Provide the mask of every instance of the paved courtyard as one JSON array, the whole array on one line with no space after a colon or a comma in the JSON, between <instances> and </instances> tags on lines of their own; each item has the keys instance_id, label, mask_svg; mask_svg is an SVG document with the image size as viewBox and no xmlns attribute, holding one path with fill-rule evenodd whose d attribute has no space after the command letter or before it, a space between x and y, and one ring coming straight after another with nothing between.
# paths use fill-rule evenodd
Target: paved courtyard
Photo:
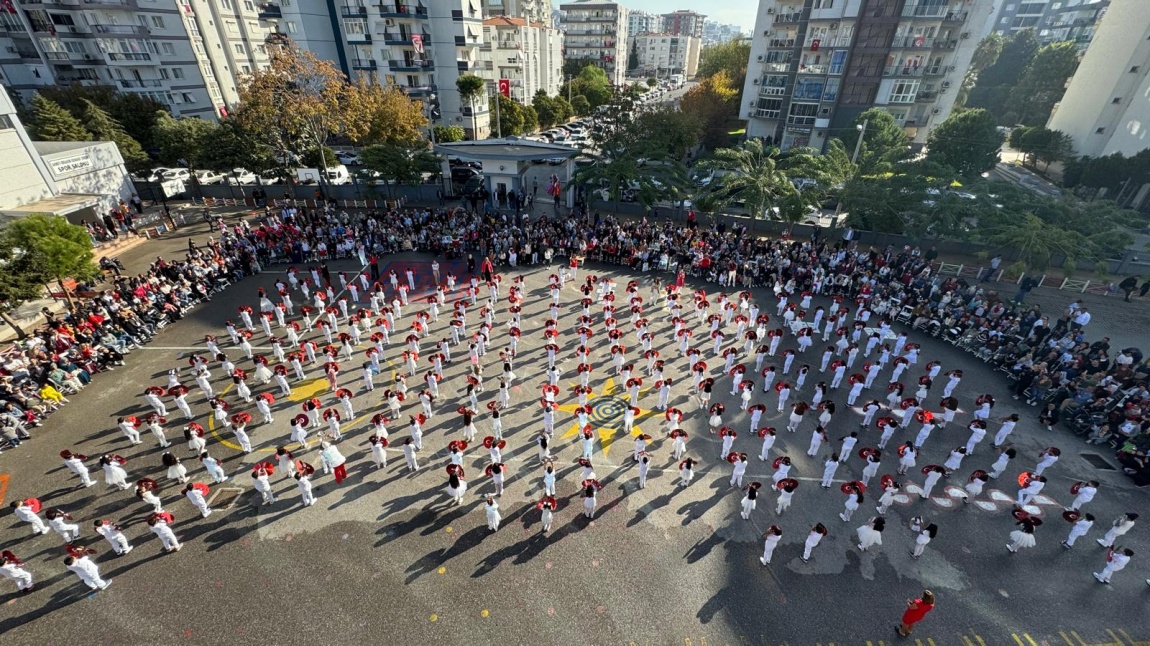
<instances>
[{"instance_id":1,"label":"paved courtyard","mask_svg":"<svg viewBox=\"0 0 1150 646\"><path fill-rule=\"evenodd\" d=\"M374 395L362 392L357 366L345 366L340 383L355 390L356 419L342 425L350 478L339 486L327 475L315 476L316 506L303 508L294 482L273 477L278 502L260 507L247 473L288 439L288 420L310 396L335 404L318 365L275 406L275 424L249 427L257 452L244 456L229 433L213 426L205 401L188 378L196 420L212 429L208 449L224 461L241 495L203 520L164 475L151 435L132 448L115 425L116 416L149 412L140 395L148 385L166 385L166 370L203 351L204 334L219 334L225 352L248 372L255 366L227 342L222 325L243 305L257 306L256 290L284 277L282 264L227 290L129 356L127 367L99 377L20 448L0 456L2 503L33 496L74 514L111 588L91 595L63 566L62 540L56 535L35 537L8 512L0 523L0 543L26 560L39 581L35 592L19 596L5 580L0 599L0 629L5 644L210 644L311 642L537 644L890 644L906 599L931 587L940 603L909 642L937 646L1148 644L1150 631L1144 619L1150 572L1150 525L1142 520L1122 542L1137 554L1109 587L1092 579L1106 555L1094 541L1119 512L1146 509L1146 496L1117 471L1097 469L1082 454L1108 455L1062 432L1040 428L1033 409L1011 399L1004 380L980 362L935 338L918 338L924 357L902 379L913 382L928 360L964 372L957 423L932 435L917 464L941 464L954 446L964 443L975 396L995 394L995 419L1016 411L1024 417L1012 440L1020 455L978 504L962 505L956 496L968 473L993 461L988 439L926 502L917 496L918 470L901 480L912 484L890 511L882 546L862 554L853 531L872 517L878 494L872 491L849 524L838 519L845 499L836 484L859 478L863 464L855 455L841 467L829 492L817 486L828 447L808 458L813 414L791 435L773 394L754 393L769 409L761 422L780 429L773 455L790 455L800 485L789 512L775 516L770 463L757 460L760 445L699 329L694 345L703 351L727 422L740 433L733 448L753 456L746 480L767 483L750 521L739 518L740 492L728 486L731 469L689 393L690 371L671 340L669 316L655 304L646 276L630 276L616 267L589 265L579 273L614 277L621 306L628 280L636 277L658 349L676 383L669 404L684 410L689 454L701 463L690 487L677 487L677 466L649 378L645 380L636 427L653 436L654 465L646 489L638 489L630 439L617 422L624 390L611 369L601 310L594 306L592 397L598 426L594 462L603 487L594 521L582 517L577 459L581 450L573 413L580 292L570 283L562 292L559 349L563 374L555 436L559 507L552 532L540 532L541 473L533 437L542 427L538 402L547 364L542 333L549 298L546 266L503 271L503 297L514 277L523 277L526 299L511 407L504 417L508 477L501 530L488 531L483 511L487 453L478 442L467 449L464 466L471 486L463 505L451 507L445 489L448 440L459 439L467 350L454 348L434 416L426 425L419 473L408 473L398 446L407 433L406 422L392 423L389 465L376 471L367 442L370 416L387 408L379 398L389 375L380 375ZM129 493L99 485L85 490L63 467L57 454L64 447L93 456L112 451L128 457L129 479L156 478L184 550L165 556L144 521L150 508ZM1006 550L1018 472L1031 469L1040 450L1053 444L1064 451L1034 509L1045 518L1035 548L1013 555ZM1089 509L1100 521L1072 551L1058 546L1070 526L1060 517L1073 481L1098 478L1102 489ZM490 430L485 404L496 396L497 350L506 346L507 303L500 302L478 422L481 437ZM119 521L137 549L118 558L90 528L94 518ZM921 559L912 559L911 518L921 514L941 528ZM829 395L839 408L828 433L836 439L858 428L859 414L845 406L846 386ZM383 269L414 267L423 290L430 286L428 255L390 257ZM1118 327L1111 336L1138 340L1147 305L1120 304L1134 328ZM759 565L763 532L777 523L784 535L770 567ZM807 532L818 521L831 529L808 564L799 559ZM810 399L821 354L817 345L794 364L811 363L815 371L791 401ZM124 257L131 267L184 244L177 238ZM211 481L180 441L173 446L197 481ZM396 333L386 353L388 367L402 371L402 334ZM775 301L766 290L754 290L763 311L775 318ZM406 329L427 291L419 292L397 327ZM628 357L642 373L641 351L628 332ZM447 337L448 314L442 314L427 339ZM866 397L885 400L886 370ZM1095 317L1091 339L1108 332L1106 314ZM863 431L859 446L874 446L879 432L873 426ZM403 420L420 409L413 396L403 404ZM889 450L879 473L893 473L896 463ZM217 393L231 385L213 366ZM232 412L250 409L228 391ZM469 331L479 327L477 307L469 309ZM332 265L333 272L359 269L343 260ZM443 274L466 270L441 259ZM172 419L167 435L180 439L180 424ZM296 456L319 465L315 449ZM271 353L257 332L257 353ZM891 442L912 439L918 425ZM790 335L779 349L796 348Z\"/></svg>"}]
</instances>

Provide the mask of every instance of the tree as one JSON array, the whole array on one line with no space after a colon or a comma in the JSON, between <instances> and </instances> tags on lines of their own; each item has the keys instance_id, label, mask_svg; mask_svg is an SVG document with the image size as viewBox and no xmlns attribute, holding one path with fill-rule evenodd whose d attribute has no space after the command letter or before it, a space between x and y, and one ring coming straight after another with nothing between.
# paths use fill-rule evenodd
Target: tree
<instances>
[{"instance_id":1,"label":"tree","mask_svg":"<svg viewBox=\"0 0 1150 646\"><path fill-rule=\"evenodd\" d=\"M462 141L466 138L466 132L462 127L454 125L446 126L437 125L433 127L433 134L434 138L437 143L450 143Z\"/></svg>"},{"instance_id":2,"label":"tree","mask_svg":"<svg viewBox=\"0 0 1150 646\"><path fill-rule=\"evenodd\" d=\"M33 130L36 139L43 141L87 141L91 140L91 135L76 118L58 104L37 92L32 99Z\"/></svg>"},{"instance_id":3,"label":"tree","mask_svg":"<svg viewBox=\"0 0 1150 646\"><path fill-rule=\"evenodd\" d=\"M871 108L860 114L853 122L856 127L845 129L842 138L842 143L846 150L853 152L861 133L864 139L857 160L860 173L865 175L890 172L894 164L908 158L910 154L909 145L910 141L903 128L899 126L890 113L880 108ZM866 122L866 130L864 134L857 128Z\"/></svg>"},{"instance_id":4,"label":"tree","mask_svg":"<svg viewBox=\"0 0 1150 646\"><path fill-rule=\"evenodd\" d=\"M11 313L24 303L40 298L44 292L44 284L52 278L43 272L35 256L13 244L9 236L0 234L0 318L13 329L19 339L27 338L27 334L12 317Z\"/></svg>"},{"instance_id":5,"label":"tree","mask_svg":"<svg viewBox=\"0 0 1150 646\"><path fill-rule=\"evenodd\" d=\"M436 157L424 147L392 143L392 144L373 145L360 150L361 161L366 169L379 173L381 179L389 182L390 194L394 197L394 185L418 183L424 172L435 172L438 163Z\"/></svg>"},{"instance_id":6,"label":"tree","mask_svg":"<svg viewBox=\"0 0 1150 646\"><path fill-rule=\"evenodd\" d=\"M1048 129L1044 127L1036 126L1015 128L1010 134L1010 144L1012 148L1024 153L1024 162L1029 161L1031 165L1035 165L1037 161L1043 161L1048 169L1050 163L1058 161L1066 161L1073 158L1073 139L1068 135L1060 131Z\"/></svg>"},{"instance_id":7,"label":"tree","mask_svg":"<svg viewBox=\"0 0 1150 646\"><path fill-rule=\"evenodd\" d=\"M702 141L704 146L713 149L729 144L729 124L737 117L739 90L732 85L731 78L725 70L721 70L707 77L683 95L680 102L680 107L683 112L693 116L702 126Z\"/></svg>"},{"instance_id":8,"label":"tree","mask_svg":"<svg viewBox=\"0 0 1150 646\"><path fill-rule=\"evenodd\" d=\"M1074 73L1078 64L1078 52L1075 42L1065 41L1043 46L1027 66L1007 101L1006 106L1007 114L1013 115L1012 123L1034 126L1044 126L1048 121L1055 104L1062 99L1067 79Z\"/></svg>"},{"instance_id":9,"label":"tree","mask_svg":"<svg viewBox=\"0 0 1150 646\"><path fill-rule=\"evenodd\" d=\"M689 151L698 143L704 127L694 115L669 107L658 107L643 111L634 118L634 127L648 139L651 149L666 155L670 159L683 161Z\"/></svg>"},{"instance_id":10,"label":"tree","mask_svg":"<svg viewBox=\"0 0 1150 646\"><path fill-rule=\"evenodd\" d=\"M658 85L658 79L652 76L647 78L646 81L647 86L653 88Z\"/></svg>"},{"instance_id":11,"label":"tree","mask_svg":"<svg viewBox=\"0 0 1150 646\"><path fill-rule=\"evenodd\" d=\"M567 90L573 95L583 95L588 102L591 109L607 104L611 101L614 92L605 71L593 65L587 65L579 71L577 75L569 81ZM574 98L571 103L574 105Z\"/></svg>"},{"instance_id":12,"label":"tree","mask_svg":"<svg viewBox=\"0 0 1150 646\"><path fill-rule=\"evenodd\" d=\"M100 272L94 262L91 238L84 227L71 224L64 217L42 214L34 214L10 222L4 231L5 242L3 246L9 246L31 255L42 274L56 281L65 295L70 305L74 305L74 301L62 281L67 278L84 280L97 276Z\"/></svg>"},{"instance_id":13,"label":"tree","mask_svg":"<svg viewBox=\"0 0 1150 646\"><path fill-rule=\"evenodd\" d=\"M301 156L301 164L309 168L318 168L336 166L340 163L333 150L329 147L325 146L322 150L323 154L323 158L321 159L319 152L315 150L309 150Z\"/></svg>"},{"instance_id":14,"label":"tree","mask_svg":"<svg viewBox=\"0 0 1150 646\"><path fill-rule=\"evenodd\" d=\"M581 95L577 95L572 98L571 103L573 109L576 115L581 116L590 115L592 107L587 97Z\"/></svg>"},{"instance_id":15,"label":"tree","mask_svg":"<svg viewBox=\"0 0 1150 646\"><path fill-rule=\"evenodd\" d=\"M1056 254L1064 255L1069 266L1073 266L1082 255L1084 244L1082 236L1050 225L1034 214L1028 214L1024 218L1012 221L990 238L995 244L1018 250L1019 260L1035 271L1046 269L1052 256Z\"/></svg>"},{"instance_id":16,"label":"tree","mask_svg":"<svg viewBox=\"0 0 1150 646\"><path fill-rule=\"evenodd\" d=\"M587 59L575 58L565 60L562 67L562 71L564 78L570 78L578 76L583 69L589 66L594 67L594 64Z\"/></svg>"},{"instance_id":17,"label":"tree","mask_svg":"<svg viewBox=\"0 0 1150 646\"><path fill-rule=\"evenodd\" d=\"M270 67L244 77L240 89L241 103L234 116L242 126L279 151L302 152L321 149L334 135L343 135L354 141L362 140L371 131L374 116L370 111L371 103L358 94L356 86L349 85L341 72L328 62L307 51L289 47L270 48Z\"/></svg>"},{"instance_id":18,"label":"tree","mask_svg":"<svg viewBox=\"0 0 1150 646\"><path fill-rule=\"evenodd\" d=\"M638 69L640 65L640 61L638 49L638 40L632 40L632 42L628 57L627 68L628 72L630 72Z\"/></svg>"},{"instance_id":19,"label":"tree","mask_svg":"<svg viewBox=\"0 0 1150 646\"><path fill-rule=\"evenodd\" d=\"M980 109L969 109L953 113L950 117L931 132L927 144L927 157L929 161L949 166L961 175L968 177L976 176L993 168L998 160L998 154L1004 138L997 130L993 116L988 111Z\"/></svg>"},{"instance_id":20,"label":"tree","mask_svg":"<svg viewBox=\"0 0 1150 646\"><path fill-rule=\"evenodd\" d=\"M1039 45L1035 30L1028 28L1016 32L1003 42L1001 51L995 62L980 73L977 82L970 91L967 105L974 108L983 108L990 112L1000 125L1013 125L1012 115L1007 114L1006 105L1026 68L1038 52Z\"/></svg>"},{"instance_id":21,"label":"tree","mask_svg":"<svg viewBox=\"0 0 1150 646\"><path fill-rule=\"evenodd\" d=\"M702 50L697 71L697 78L702 79L715 75L721 71L726 72L728 78L734 87L741 89L744 83L751 51L751 40L736 39L706 47Z\"/></svg>"},{"instance_id":22,"label":"tree","mask_svg":"<svg viewBox=\"0 0 1150 646\"><path fill-rule=\"evenodd\" d=\"M158 149L159 160L164 164L173 165L183 162L190 165L197 162L201 157L201 150L205 138L219 126L214 122L196 118L175 118L166 112L160 112L157 117L152 136Z\"/></svg>"},{"instance_id":23,"label":"tree","mask_svg":"<svg viewBox=\"0 0 1150 646\"><path fill-rule=\"evenodd\" d=\"M499 93L496 99L499 103L499 127L498 132L503 136L517 136L527 134L538 129L539 123L533 107L524 105Z\"/></svg>"},{"instance_id":24,"label":"tree","mask_svg":"<svg viewBox=\"0 0 1150 646\"><path fill-rule=\"evenodd\" d=\"M562 96L549 97L544 90L539 90L533 98L532 105L536 113L538 124L541 129L548 129L556 125L567 121L573 116L574 111L570 103Z\"/></svg>"},{"instance_id":25,"label":"tree","mask_svg":"<svg viewBox=\"0 0 1150 646\"><path fill-rule=\"evenodd\" d=\"M125 161L125 165L129 172L136 173L146 170L150 164L150 160L138 142L126 133L121 124L110 116L106 112L90 101L86 101L84 120L85 127L97 141L109 141L114 142Z\"/></svg>"},{"instance_id":26,"label":"tree","mask_svg":"<svg viewBox=\"0 0 1150 646\"><path fill-rule=\"evenodd\" d=\"M977 82L980 74L989 67L997 62L1001 54L1005 40L1003 36L992 32L980 41L972 57L970 65L964 77L962 85L956 98L954 108L964 107L969 97L969 93Z\"/></svg>"},{"instance_id":27,"label":"tree","mask_svg":"<svg viewBox=\"0 0 1150 646\"><path fill-rule=\"evenodd\" d=\"M422 103L407 96L397 86L383 86L377 83L370 83L361 78L348 94L349 101L356 105L350 111L366 115L366 128L357 128L347 133L353 142L359 144L412 144L422 141L429 122L424 113Z\"/></svg>"},{"instance_id":28,"label":"tree","mask_svg":"<svg viewBox=\"0 0 1150 646\"><path fill-rule=\"evenodd\" d=\"M461 102L466 102L470 108L472 115L472 126L471 139L478 139L478 132L476 118L475 101L482 96L486 89L486 82L481 78L473 74L462 74L456 80L456 84L459 94Z\"/></svg>"},{"instance_id":29,"label":"tree","mask_svg":"<svg viewBox=\"0 0 1150 646\"><path fill-rule=\"evenodd\" d=\"M194 167L209 169L226 174L233 174L233 169L243 168L256 173L261 173L275 169L278 165L273 151L254 134L250 132L236 118L228 118L221 121L218 127L206 132L201 139L198 153L192 161ZM330 150L325 148L330 157L330 165L338 164ZM309 154L316 156L315 152L309 150L305 157Z\"/></svg>"},{"instance_id":30,"label":"tree","mask_svg":"<svg viewBox=\"0 0 1150 646\"><path fill-rule=\"evenodd\" d=\"M139 94L117 92L115 87L100 85L63 85L41 87L37 91L58 104L79 120L84 120L88 102L93 103L121 124L122 128L145 149L153 147L154 143L151 138L151 132L157 118L157 111L167 111L167 106L153 99Z\"/></svg>"},{"instance_id":31,"label":"tree","mask_svg":"<svg viewBox=\"0 0 1150 646\"><path fill-rule=\"evenodd\" d=\"M699 162L698 167L706 170L724 172L701 192L719 200L720 204L730 203L736 199L743 201L748 212L755 218L769 218L772 209L785 198L797 192L786 172L779 168L779 149L765 146L758 138L745 141L740 148L721 148L715 151L713 157Z\"/></svg>"}]
</instances>

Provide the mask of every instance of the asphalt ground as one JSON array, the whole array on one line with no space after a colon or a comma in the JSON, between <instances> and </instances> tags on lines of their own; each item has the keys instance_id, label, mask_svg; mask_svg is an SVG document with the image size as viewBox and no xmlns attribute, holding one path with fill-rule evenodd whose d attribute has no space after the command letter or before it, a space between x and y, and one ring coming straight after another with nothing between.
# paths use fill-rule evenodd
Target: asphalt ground
<instances>
[{"instance_id":1,"label":"asphalt ground","mask_svg":"<svg viewBox=\"0 0 1150 646\"><path fill-rule=\"evenodd\" d=\"M492 485L482 474L487 452L475 444L465 454L470 489L462 506L451 506L445 491L446 441L457 438L466 350L455 348L434 417L426 424L420 472L410 475L394 449L387 468L375 471L366 442L371 414L383 409L380 378L374 396L359 391L358 368L346 369L340 383L356 389L357 420L343 427L349 479L340 485L321 473L314 478L317 505L302 508L294 482L273 477L278 502L260 507L246 472L288 438L287 420L312 393L333 404L317 365L288 401L277 399L275 424L249 427L257 453L244 456L229 435L214 428L209 445L242 490L232 505L202 520L164 474L153 438L133 448L115 427L116 416L148 412L140 393L203 347L204 334L221 335L225 351L245 370L254 366L226 342L223 326L241 304L256 306L256 289L283 277L281 264L226 290L129 356L127 366L98 378L21 447L0 455L2 504L31 495L74 514L110 588L93 594L63 567L63 540L55 535L35 537L8 512L0 523L0 543L27 561L37 580L37 590L22 596L5 580L0 605L3 644L109 643L116 644L375 642L385 643L890 644L906 600L931 587L940 602L909 642L932 645L1139 644L1150 638L1145 618L1150 548L1144 520L1120 542L1137 553L1109 587L1090 577L1102 567L1106 552L1093 541L1124 510L1146 510L1146 496L1117 471L1098 470L1079 455L1096 451L1059 429L1049 433L1035 422L1036 410L1010 399L1004 380L971 356L935 339L912 336L924 349L914 377L930 359L966 373L957 391L963 410L952 427L933 434L917 464L942 463L950 449L964 441L974 397L988 391L998 399L994 417L1018 411L1024 418L1011 439L1021 455L988 489L982 505L957 503L952 492L966 477L944 481L929 501L919 501L914 489L888 513L883 546L862 554L855 548L854 529L873 515L873 494L848 524L837 518L846 496L817 487L826 446L815 460L806 456L813 419L791 436L771 394L763 422L781 429L774 453L791 455L800 486L788 513L775 516L773 494L764 495L749 522L739 518L740 493L729 488L730 465L718 459L719 442L707 432L707 415L690 401L688 367L670 342L668 315L655 306L648 286L640 288L669 375L678 378L671 403L687 412L688 454L702 461L693 484L680 488L654 391L641 395L639 429L654 436L651 479L641 491L630 458L632 441L603 423L593 458L603 487L594 520L584 519L578 494L580 448L570 414L556 414L559 509L552 533L543 533L535 507L543 486L532 436L542 427L537 403L546 365L541 331L548 300L546 267L504 271L504 297L512 277L523 276L527 294L511 409L504 416L509 472L499 531L487 530L482 496ZM97 486L82 489L56 455L64 447L93 456L112 451L128 457L129 479L156 478L184 549L167 555L143 522L150 508L128 493L105 487L97 465L90 463ZM1035 509L1047 520L1037 531L1038 547L1013 555L1006 551L1018 473L1033 467L1038 451L1053 444L1064 450ZM698 341L716 378L714 399L727 405L726 420L740 432L734 448L752 455L747 481L770 482L771 466L754 458L760 447L706 343ZM1072 551L1058 546L1070 526L1059 517L1073 481L1090 478L1102 480L1101 492L1087 508L1100 522ZM562 293L563 406L572 408L579 292L570 284ZM595 309L593 389L595 397L613 397L601 312ZM119 521L137 549L118 558L90 528L101 517ZM495 398L497 349L505 345L506 302L500 303L481 405ZM941 528L921 559L912 559L909 523L920 514ZM130 269L187 245L178 235L124 255ZM829 429L836 438L858 428L858 415L844 405L845 387L830 396L840 407ZM429 286L428 255L410 254L387 258L383 269L416 267L420 286ZM770 567L759 565L762 532L775 523L785 532ZM807 530L818 521L831 529L808 564L799 559ZM615 277L621 299L630 276L616 267L589 266L578 273ZM989 437L958 473L990 466ZM173 444L196 481L211 481L180 441ZM854 456L838 471L836 481L859 478L863 463ZM200 422L208 426L209 409L193 384L191 402ZM399 370L402 335L395 334L385 356ZM775 302L764 289L754 294L774 320ZM390 426L393 450L408 433L405 423ZM820 376L813 375L791 401L808 398ZM428 338L443 338L448 318L442 314ZM818 365L817 346L795 362ZM878 431L866 429L860 447L876 443ZM180 422L171 420L167 436L180 440ZM879 473L892 473L896 465L889 453ZM404 417L419 410L413 397L404 404ZM355 271L351 261L339 261L332 271ZM470 331L478 326L478 307L469 311ZM229 391L233 412L248 408ZM315 448L297 457L319 464ZM641 366L632 334L629 357ZM228 386L215 368L216 392ZM488 432L486 415L479 416L480 436ZM411 322L415 305L405 309L402 324ZM185 232L205 240L202 225Z\"/></svg>"}]
</instances>

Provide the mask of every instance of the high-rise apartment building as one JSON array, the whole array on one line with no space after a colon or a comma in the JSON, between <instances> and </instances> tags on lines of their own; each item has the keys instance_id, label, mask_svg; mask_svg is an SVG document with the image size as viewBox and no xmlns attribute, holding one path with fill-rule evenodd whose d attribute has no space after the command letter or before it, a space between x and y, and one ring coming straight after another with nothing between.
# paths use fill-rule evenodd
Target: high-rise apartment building
<instances>
[{"instance_id":1,"label":"high-rise apartment building","mask_svg":"<svg viewBox=\"0 0 1150 646\"><path fill-rule=\"evenodd\" d=\"M259 17L269 25L272 31L287 38L297 47L335 64L346 73L348 68L341 37L332 17L332 11L327 0L271 0L258 4Z\"/></svg>"},{"instance_id":2,"label":"high-rise apartment building","mask_svg":"<svg viewBox=\"0 0 1150 646\"><path fill-rule=\"evenodd\" d=\"M633 35L643 33L657 33L662 31L662 16L658 14L654 14L643 11L630 11L628 14L628 34Z\"/></svg>"},{"instance_id":3,"label":"high-rise apartment building","mask_svg":"<svg viewBox=\"0 0 1150 646\"><path fill-rule=\"evenodd\" d=\"M494 69L493 61L481 58L480 48L484 43L483 15L478 0L387 0L377 3L366 0L347 0L338 7L345 56L351 75L370 78L385 85L399 86L412 98L429 100L433 94L440 104L442 117L435 125L458 125L466 130L470 138L486 139L491 131L486 92L473 100L463 100L457 88L456 80L465 73L483 77Z\"/></svg>"},{"instance_id":4,"label":"high-rise apartment building","mask_svg":"<svg viewBox=\"0 0 1150 646\"><path fill-rule=\"evenodd\" d=\"M1118 153L1129 156L1150 148L1147 126L1150 122L1150 107L1145 100L1150 94L1150 14L1143 0L1113 0L1075 73L1068 83L1066 92L1049 119L1048 127L1068 134L1073 140L1076 154L1097 157Z\"/></svg>"},{"instance_id":5,"label":"high-rise apartment building","mask_svg":"<svg viewBox=\"0 0 1150 646\"><path fill-rule=\"evenodd\" d=\"M704 22L704 26L702 42L704 46L726 42L735 39L744 37L742 28L738 25L724 24L709 20Z\"/></svg>"},{"instance_id":6,"label":"high-rise apartment building","mask_svg":"<svg viewBox=\"0 0 1150 646\"><path fill-rule=\"evenodd\" d=\"M891 113L915 144L922 147L931 129L950 116L954 100L986 22L991 19L992 0L760 0L746 80L739 115L748 122L747 136L765 137L784 149L801 145L823 150L828 140L853 127L852 122L864 110L877 106Z\"/></svg>"},{"instance_id":7,"label":"high-rise apartment building","mask_svg":"<svg viewBox=\"0 0 1150 646\"><path fill-rule=\"evenodd\" d=\"M685 35L678 36L665 33L646 33L632 36L631 40L638 57L639 66L635 73L644 76L655 76L659 78L666 78L673 74L683 74L688 77L694 77L697 72L701 47L699 38Z\"/></svg>"},{"instance_id":8,"label":"high-rise apartment building","mask_svg":"<svg viewBox=\"0 0 1150 646\"><path fill-rule=\"evenodd\" d=\"M239 101L238 89L241 76L269 65L264 42L269 32L252 0L8 0L0 14L0 82L26 97L40 85L110 85L121 91L146 95L168 105L175 115L214 118L227 114Z\"/></svg>"},{"instance_id":9,"label":"high-rise apartment building","mask_svg":"<svg viewBox=\"0 0 1150 646\"><path fill-rule=\"evenodd\" d=\"M578 0L562 4L560 8L563 14L564 40L564 60L575 60L599 66L606 71L609 80L613 85L622 86L625 80L628 54L628 9L621 4L607 0Z\"/></svg>"},{"instance_id":10,"label":"high-rise apartment building","mask_svg":"<svg viewBox=\"0 0 1150 646\"><path fill-rule=\"evenodd\" d=\"M481 60L493 62L481 75L487 80L492 94L500 90L500 81L505 79L509 97L523 104L530 104L535 94L541 89L550 96L558 95L562 81L562 34L557 30L547 27L541 23L532 23L523 18L496 16L483 21L484 41L480 48Z\"/></svg>"},{"instance_id":11,"label":"high-rise apartment building","mask_svg":"<svg viewBox=\"0 0 1150 646\"><path fill-rule=\"evenodd\" d=\"M1111 4L1111 0L999 0L1001 5L991 28L996 33L1003 35L1012 34L1023 29L1032 28L1036 31L1039 41L1044 44L1069 40L1074 40L1082 50L1091 42L1098 22ZM1150 5L1143 4L1145 10L1150 11Z\"/></svg>"},{"instance_id":12,"label":"high-rise apartment building","mask_svg":"<svg viewBox=\"0 0 1150 646\"><path fill-rule=\"evenodd\" d=\"M691 36L701 40L704 32L704 24L706 16L691 10L679 10L661 15L662 22L660 31L677 36Z\"/></svg>"},{"instance_id":13,"label":"high-rise apartment building","mask_svg":"<svg viewBox=\"0 0 1150 646\"><path fill-rule=\"evenodd\" d=\"M552 4L550 0L482 0L484 17L505 16L523 18L533 23L539 23L547 27L552 27Z\"/></svg>"}]
</instances>

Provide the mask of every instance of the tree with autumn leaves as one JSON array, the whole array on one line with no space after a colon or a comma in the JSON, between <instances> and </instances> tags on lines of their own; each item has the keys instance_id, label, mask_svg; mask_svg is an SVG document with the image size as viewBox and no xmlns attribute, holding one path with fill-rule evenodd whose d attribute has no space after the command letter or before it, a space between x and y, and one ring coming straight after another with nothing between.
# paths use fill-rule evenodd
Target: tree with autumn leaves
<instances>
[{"instance_id":1,"label":"tree with autumn leaves","mask_svg":"<svg viewBox=\"0 0 1150 646\"><path fill-rule=\"evenodd\" d=\"M270 68L247 77L240 91L242 103L233 115L239 124L277 149L300 154L322 150L333 138L340 137L357 144L421 145L428 123L421 103L411 99L394 87L385 87L362 79L351 84L338 69L311 53L286 46L271 50Z\"/></svg>"}]
</instances>

